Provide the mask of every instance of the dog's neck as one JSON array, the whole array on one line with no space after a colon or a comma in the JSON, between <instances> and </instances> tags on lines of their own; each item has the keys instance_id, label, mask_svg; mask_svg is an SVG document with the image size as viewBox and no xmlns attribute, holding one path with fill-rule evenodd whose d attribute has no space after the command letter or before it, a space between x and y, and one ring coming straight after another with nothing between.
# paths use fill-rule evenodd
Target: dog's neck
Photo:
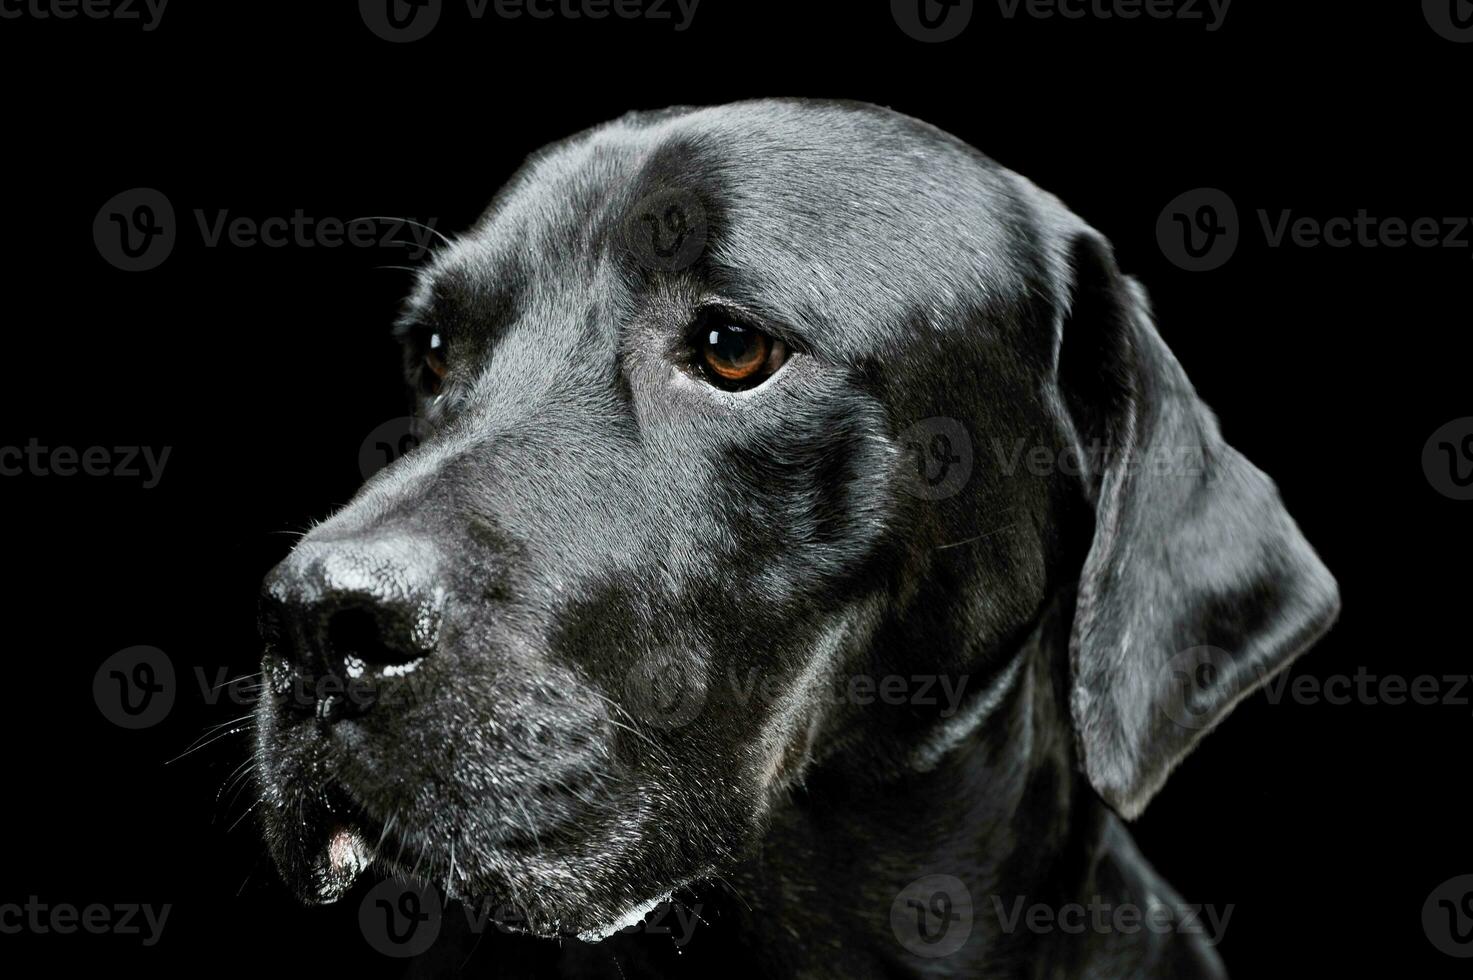
<instances>
[{"instance_id":1,"label":"dog's neck","mask_svg":"<svg viewBox=\"0 0 1473 980\"><path fill-rule=\"evenodd\" d=\"M1100 955L1106 937L1041 933L1023 921L1028 909L1095 900L1145 903L1171 893L1137 854L1128 834L1077 773L1064 693L1056 687L1063 637L1046 622L919 751L909 751L907 773L877 777L872 761L836 758L817 767L787 805L777 809L759 852L729 882L757 967L770 975L884 977L932 975L980 977L1087 973L1086 963ZM1133 975L1194 966L1163 950L1160 938L1146 937L1125 953L1105 954Z\"/></svg>"}]
</instances>

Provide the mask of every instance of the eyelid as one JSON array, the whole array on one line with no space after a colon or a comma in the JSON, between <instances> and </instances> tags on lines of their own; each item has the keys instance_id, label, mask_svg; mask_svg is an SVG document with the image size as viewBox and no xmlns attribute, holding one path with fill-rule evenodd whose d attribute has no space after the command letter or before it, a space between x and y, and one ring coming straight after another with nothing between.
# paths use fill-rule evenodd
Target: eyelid
<instances>
[{"instance_id":1,"label":"eyelid","mask_svg":"<svg viewBox=\"0 0 1473 980\"><path fill-rule=\"evenodd\" d=\"M802 336L787 324L745 304L714 294L704 296L696 303L692 320L696 323L701 317L716 313L727 314L744 326L748 326L783 342L791 354L809 354L811 349Z\"/></svg>"}]
</instances>

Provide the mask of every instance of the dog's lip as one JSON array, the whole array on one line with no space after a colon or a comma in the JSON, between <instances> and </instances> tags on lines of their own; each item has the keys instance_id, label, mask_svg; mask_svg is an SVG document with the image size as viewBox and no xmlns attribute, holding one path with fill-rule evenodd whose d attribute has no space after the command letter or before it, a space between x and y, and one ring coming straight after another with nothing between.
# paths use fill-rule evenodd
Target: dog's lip
<instances>
[{"instance_id":1,"label":"dog's lip","mask_svg":"<svg viewBox=\"0 0 1473 980\"><path fill-rule=\"evenodd\" d=\"M362 879L370 873L390 875L415 875L426 857L410 828L400 826L398 819L387 822L378 819L343 785L335 783L321 793L319 800L320 811L313 843L309 845L310 860L303 898L315 904L331 904L342 898ZM531 856L544 851L538 835L549 833L554 827L540 828L536 834L521 828L508 827L489 843L508 857L514 855Z\"/></svg>"},{"instance_id":2,"label":"dog's lip","mask_svg":"<svg viewBox=\"0 0 1473 980\"><path fill-rule=\"evenodd\" d=\"M305 835L306 877L298 888L304 899L317 904L330 904L343 897L374 863L381 840L379 828L364 808L346 788L334 783L318 793L314 804L309 806L302 828Z\"/></svg>"}]
</instances>

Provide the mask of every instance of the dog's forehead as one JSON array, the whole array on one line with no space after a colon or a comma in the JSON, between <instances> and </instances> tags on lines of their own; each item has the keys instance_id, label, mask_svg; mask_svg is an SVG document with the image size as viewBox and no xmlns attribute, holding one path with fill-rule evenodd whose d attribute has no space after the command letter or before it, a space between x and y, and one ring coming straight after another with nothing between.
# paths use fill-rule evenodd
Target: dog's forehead
<instances>
[{"instance_id":1,"label":"dog's forehead","mask_svg":"<svg viewBox=\"0 0 1473 980\"><path fill-rule=\"evenodd\" d=\"M1036 217L1020 180L966 145L929 125L885 109L858 104L764 101L701 109L632 114L543 149L508 182L479 223L436 258L413 301L420 306L444 303L463 310L507 306L513 293L577 290L585 304L601 292L651 278L630 275L626 227L643 201L675 188L701 208L707 235L704 251L690 271L704 277L710 292L770 316L833 355L872 356L896 350L917 330L943 331L989 317L1004 319L1024 301L1041 264Z\"/></svg>"}]
</instances>

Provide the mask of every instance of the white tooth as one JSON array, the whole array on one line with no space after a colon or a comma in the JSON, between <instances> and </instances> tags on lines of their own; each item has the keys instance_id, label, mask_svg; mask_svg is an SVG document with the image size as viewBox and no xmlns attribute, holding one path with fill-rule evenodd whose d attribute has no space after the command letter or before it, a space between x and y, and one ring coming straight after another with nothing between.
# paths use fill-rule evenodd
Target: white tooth
<instances>
[{"instance_id":1,"label":"white tooth","mask_svg":"<svg viewBox=\"0 0 1473 980\"><path fill-rule=\"evenodd\" d=\"M342 870L355 876L366 869L371 860L367 843L359 832L353 829L339 828L332 835L328 844L328 860L331 867Z\"/></svg>"},{"instance_id":2,"label":"white tooth","mask_svg":"<svg viewBox=\"0 0 1473 980\"><path fill-rule=\"evenodd\" d=\"M331 903L342 897L372 861L371 850L361 834L354 829L338 827L333 830L314 870L314 882L318 901L324 904Z\"/></svg>"}]
</instances>

